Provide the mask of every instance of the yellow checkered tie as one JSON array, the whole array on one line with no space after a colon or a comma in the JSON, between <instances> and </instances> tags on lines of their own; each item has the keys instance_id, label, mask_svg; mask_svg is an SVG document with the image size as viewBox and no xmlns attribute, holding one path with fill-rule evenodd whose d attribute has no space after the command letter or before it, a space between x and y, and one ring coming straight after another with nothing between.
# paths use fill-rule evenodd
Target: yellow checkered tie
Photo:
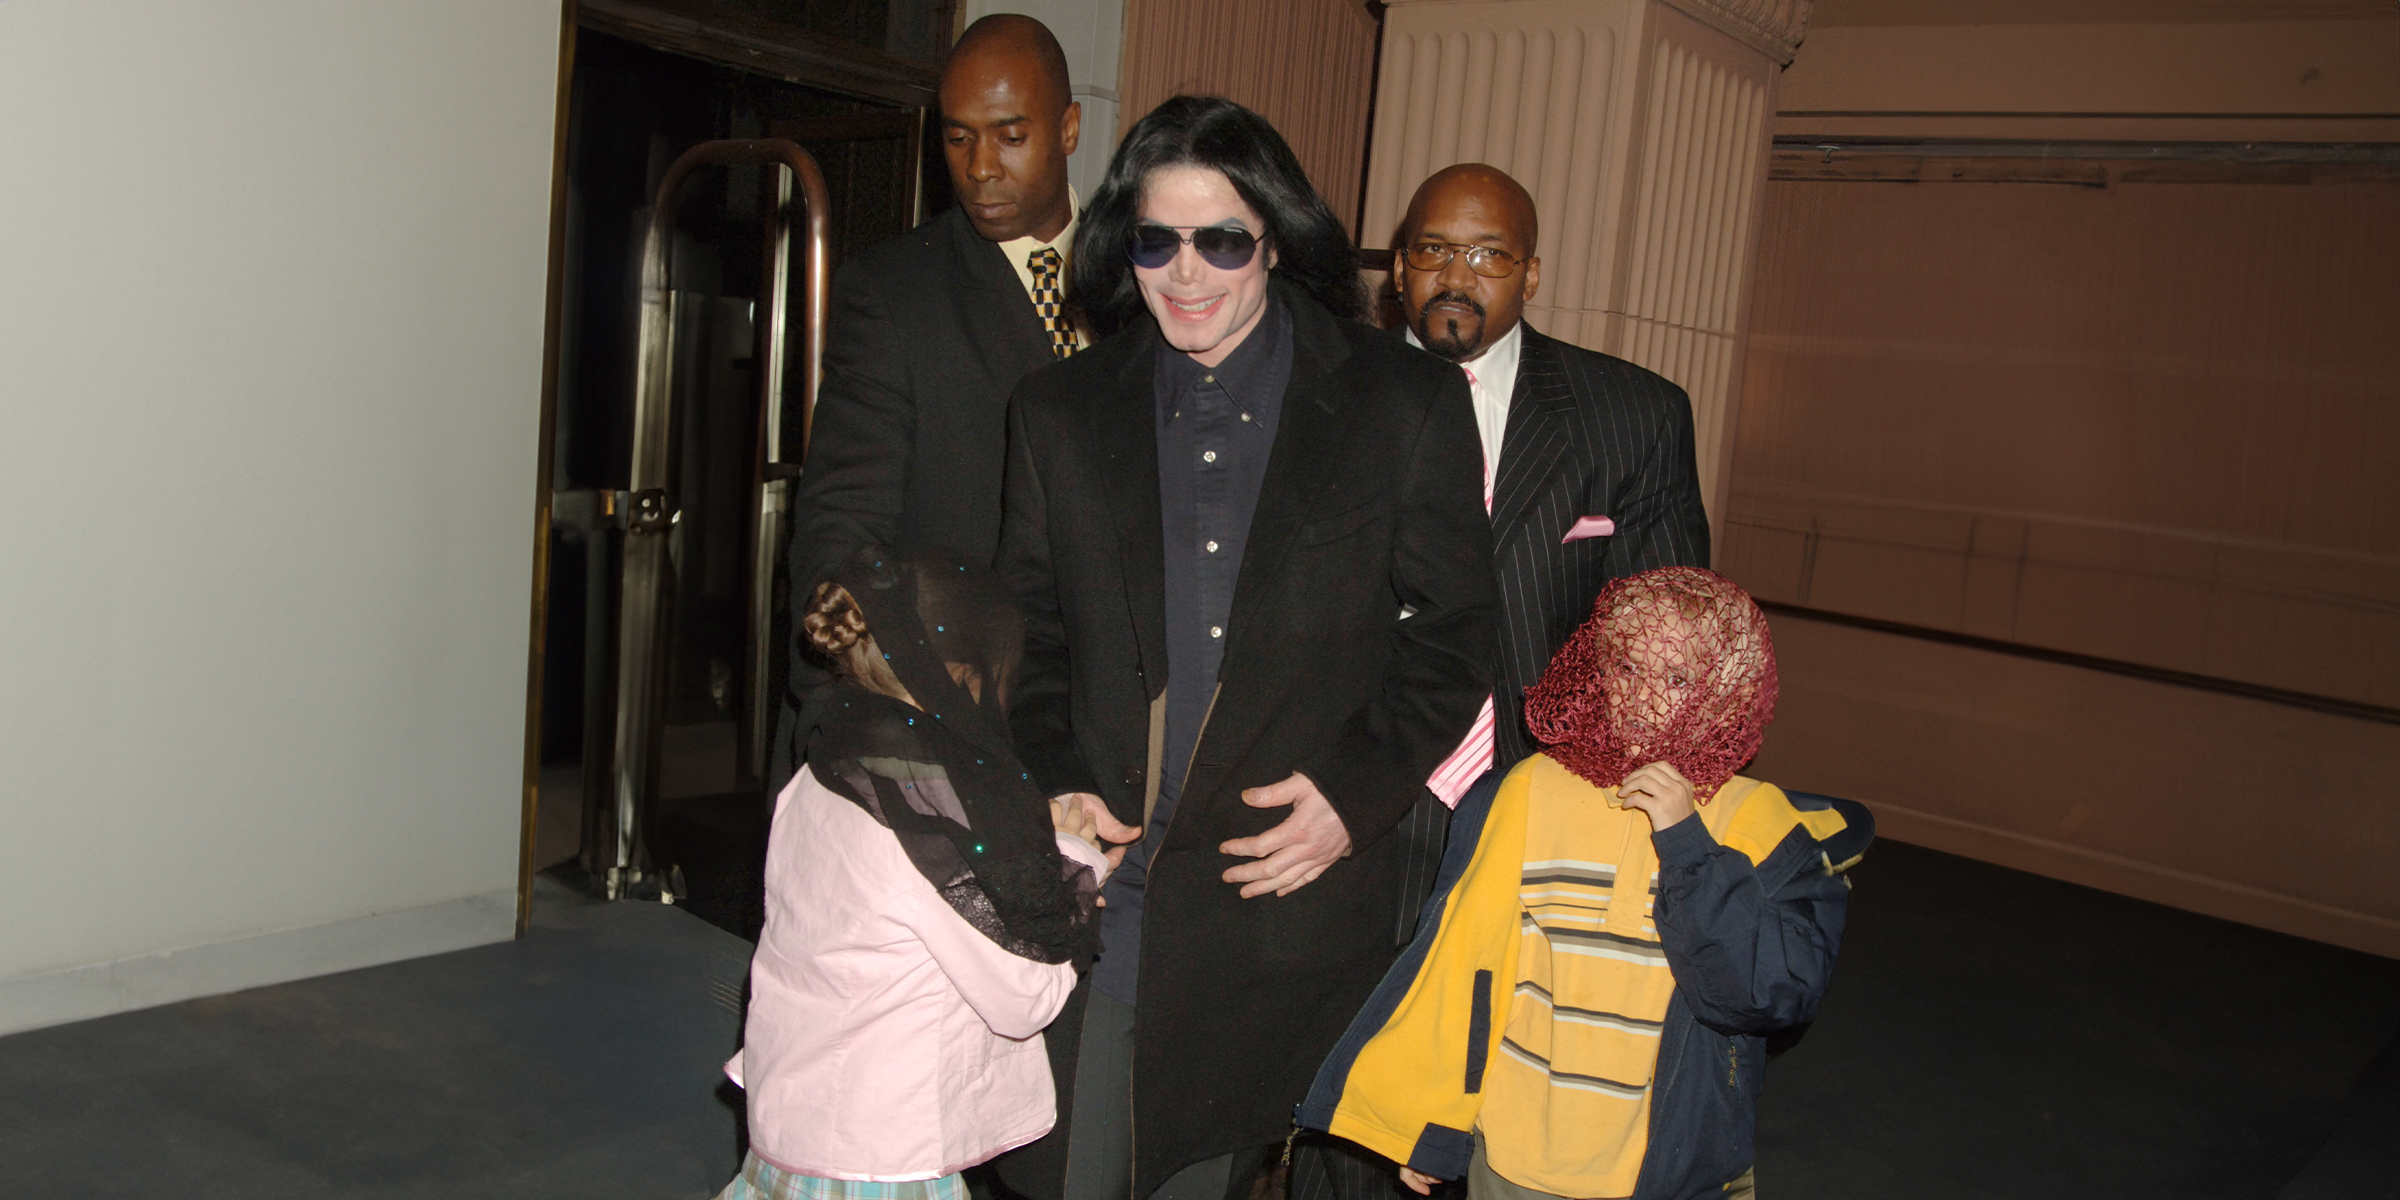
<instances>
[{"instance_id":1,"label":"yellow checkered tie","mask_svg":"<svg viewBox=\"0 0 2400 1200\"><path fill-rule=\"evenodd\" d=\"M1042 247L1029 253L1027 264L1034 277L1032 296L1036 310L1048 334L1054 356L1061 359L1071 356L1077 348L1075 330L1064 309L1062 292L1060 286L1061 255L1054 247Z\"/></svg>"}]
</instances>

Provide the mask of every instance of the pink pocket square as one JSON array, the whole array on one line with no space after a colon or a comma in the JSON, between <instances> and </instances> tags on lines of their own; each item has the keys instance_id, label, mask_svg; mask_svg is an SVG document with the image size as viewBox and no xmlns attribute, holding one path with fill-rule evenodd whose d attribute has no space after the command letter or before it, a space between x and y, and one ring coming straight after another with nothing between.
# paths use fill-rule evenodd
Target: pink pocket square
<instances>
[{"instance_id":1,"label":"pink pocket square","mask_svg":"<svg viewBox=\"0 0 2400 1200\"><path fill-rule=\"evenodd\" d=\"M1561 540L1561 545L1588 538L1613 535L1616 530L1613 520L1606 516L1586 516L1580 518L1574 523Z\"/></svg>"}]
</instances>

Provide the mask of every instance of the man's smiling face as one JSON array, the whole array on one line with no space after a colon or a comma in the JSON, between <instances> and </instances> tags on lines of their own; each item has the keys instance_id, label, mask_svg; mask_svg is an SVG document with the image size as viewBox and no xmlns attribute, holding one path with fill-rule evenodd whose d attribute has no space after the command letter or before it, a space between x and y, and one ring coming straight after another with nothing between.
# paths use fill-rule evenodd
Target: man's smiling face
<instances>
[{"instance_id":1,"label":"man's smiling face","mask_svg":"<svg viewBox=\"0 0 2400 1200\"><path fill-rule=\"evenodd\" d=\"M1272 245L1262 243L1243 266L1230 270L1207 263L1193 246L1185 243L1165 265L1153 268L1134 266L1137 283L1168 344L1210 367L1220 364L1258 324L1268 299L1269 271L1276 257ZM1139 216L1141 223L1169 226L1188 236L1196 227L1240 227L1265 243L1267 227L1222 173L1212 168L1185 165L1156 170L1144 183Z\"/></svg>"}]
</instances>

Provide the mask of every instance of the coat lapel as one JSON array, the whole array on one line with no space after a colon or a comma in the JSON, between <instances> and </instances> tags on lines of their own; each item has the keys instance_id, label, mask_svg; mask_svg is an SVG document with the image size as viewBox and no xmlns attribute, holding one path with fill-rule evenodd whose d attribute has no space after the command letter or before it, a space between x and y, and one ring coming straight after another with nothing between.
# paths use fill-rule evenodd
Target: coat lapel
<instances>
[{"instance_id":1,"label":"coat lapel","mask_svg":"<svg viewBox=\"0 0 2400 1200\"><path fill-rule=\"evenodd\" d=\"M1047 333L1023 285L997 245L980 237L958 209L948 215L962 283L959 298L962 320L990 378L1003 382L1002 400L1014 383L1032 370L1053 360Z\"/></svg>"},{"instance_id":2,"label":"coat lapel","mask_svg":"<svg viewBox=\"0 0 2400 1200\"><path fill-rule=\"evenodd\" d=\"M1225 661L1232 664L1242 649L1244 636L1265 598L1275 587L1299 528L1317 512L1316 493L1325 480L1323 465L1333 460L1343 433L1342 415L1350 396L1337 380L1338 369L1351 353L1333 316L1293 290L1280 289L1293 320L1293 362L1278 428L1251 524L1230 613Z\"/></svg>"},{"instance_id":3,"label":"coat lapel","mask_svg":"<svg viewBox=\"0 0 2400 1200\"><path fill-rule=\"evenodd\" d=\"M1163 541L1156 434L1155 357L1158 338L1154 324L1146 320L1084 353L1109 355L1109 385L1093 395L1089 415L1107 499L1112 508L1131 621L1136 634L1143 674L1153 697L1162 692L1168 676L1164 618Z\"/></svg>"},{"instance_id":4,"label":"coat lapel","mask_svg":"<svg viewBox=\"0 0 2400 1200\"><path fill-rule=\"evenodd\" d=\"M1502 446L1492 516L1496 541L1504 541L1515 532L1515 525L1555 475L1571 447L1575 399L1550 340L1526 324L1524 331L1520 362Z\"/></svg>"}]
</instances>

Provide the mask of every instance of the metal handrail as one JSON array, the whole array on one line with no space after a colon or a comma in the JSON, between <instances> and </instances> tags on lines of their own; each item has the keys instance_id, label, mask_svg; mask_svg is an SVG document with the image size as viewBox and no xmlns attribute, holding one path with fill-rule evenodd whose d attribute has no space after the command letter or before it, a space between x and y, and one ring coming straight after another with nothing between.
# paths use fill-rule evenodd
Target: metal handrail
<instances>
[{"instance_id":1,"label":"metal handrail","mask_svg":"<svg viewBox=\"0 0 2400 1200\"><path fill-rule=\"evenodd\" d=\"M803 454L820 381L830 283L828 198L822 172L806 150L785 138L716 140L695 145L673 161L659 184L644 240L637 345L633 449L622 575L615 733L609 782L614 821L607 894L616 899L652 872L646 841L646 814L655 800L657 744L663 710L665 655L661 650L671 551L669 533L681 514L670 489L673 418L674 296L670 256L675 203L687 178L700 167L751 164L789 168L777 176L777 201L768 217L755 360L758 365L758 452L753 463L754 504L748 521L754 561L751 644L764 642L773 548L776 468L784 415L785 305L791 229L785 214L792 180L797 179L805 215L801 413ZM765 683L754 661L751 683L754 737Z\"/></svg>"}]
</instances>

